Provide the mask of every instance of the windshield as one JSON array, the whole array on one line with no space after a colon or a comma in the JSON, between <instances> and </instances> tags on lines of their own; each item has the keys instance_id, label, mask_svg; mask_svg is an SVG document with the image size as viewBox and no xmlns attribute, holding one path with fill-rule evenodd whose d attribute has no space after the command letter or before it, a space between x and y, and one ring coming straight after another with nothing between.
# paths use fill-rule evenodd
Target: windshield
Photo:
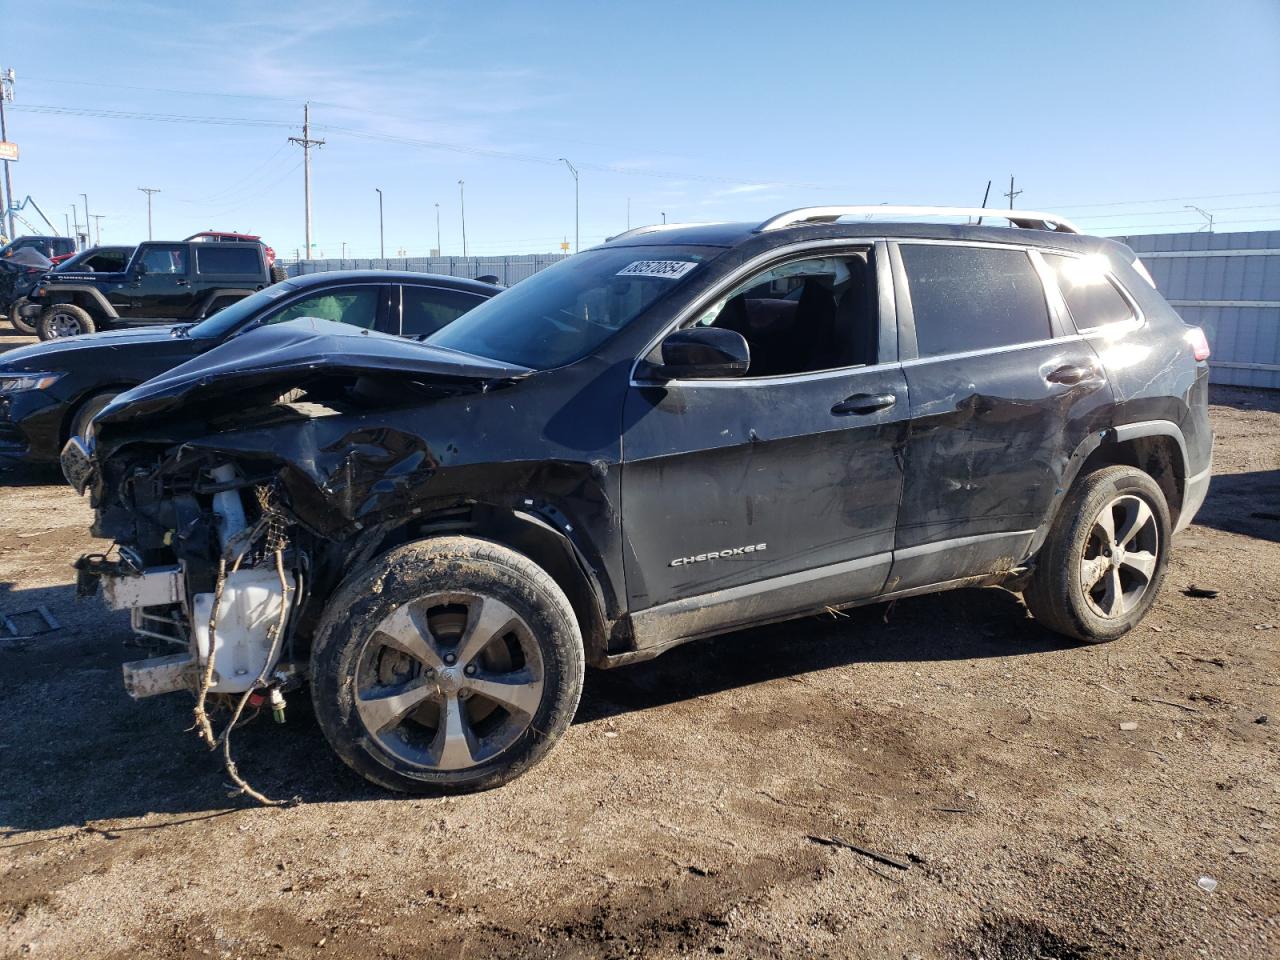
<instances>
[{"instance_id":1,"label":"windshield","mask_svg":"<svg viewBox=\"0 0 1280 960\"><path fill-rule=\"evenodd\" d=\"M539 272L465 314L427 339L430 344L541 370L561 366L589 354L656 301L698 272L701 266L722 252L719 248L674 246L609 248L583 252Z\"/></svg>"},{"instance_id":2,"label":"windshield","mask_svg":"<svg viewBox=\"0 0 1280 960\"><path fill-rule=\"evenodd\" d=\"M217 339L224 337L285 295L293 292L298 288L287 281L282 281L255 293L220 310L209 318L197 324L189 330L187 335L191 337Z\"/></svg>"}]
</instances>

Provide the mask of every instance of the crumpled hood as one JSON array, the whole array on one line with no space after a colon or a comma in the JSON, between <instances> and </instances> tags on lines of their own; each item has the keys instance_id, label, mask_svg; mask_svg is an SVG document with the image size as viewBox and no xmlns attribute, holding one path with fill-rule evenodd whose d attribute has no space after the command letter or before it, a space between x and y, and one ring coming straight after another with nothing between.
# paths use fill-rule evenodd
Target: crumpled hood
<instances>
[{"instance_id":1,"label":"crumpled hood","mask_svg":"<svg viewBox=\"0 0 1280 960\"><path fill-rule=\"evenodd\" d=\"M523 378L533 372L528 368L458 352L326 320L303 318L293 321L261 327L235 337L195 359L118 396L94 421L101 424L123 423L221 399L234 403L248 391L278 389L283 393L317 375L353 376L382 374L443 382L494 381Z\"/></svg>"},{"instance_id":2,"label":"crumpled hood","mask_svg":"<svg viewBox=\"0 0 1280 960\"><path fill-rule=\"evenodd\" d=\"M114 348L128 348L140 345L152 345L174 340L173 325L114 330L56 339L10 350L0 354L0 369L11 369L42 370L50 366L54 369L60 369L62 363L73 355L86 350L102 350L102 363L111 363L109 349Z\"/></svg>"}]
</instances>

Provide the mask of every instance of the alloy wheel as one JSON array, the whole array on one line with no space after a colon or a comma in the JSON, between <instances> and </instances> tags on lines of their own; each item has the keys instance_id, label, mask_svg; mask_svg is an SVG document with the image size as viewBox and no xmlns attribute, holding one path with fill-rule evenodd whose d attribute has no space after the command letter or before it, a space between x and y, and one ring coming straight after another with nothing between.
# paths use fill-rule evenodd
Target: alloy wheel
<instances>
[{"instance_id":1,"label":"alloy wheel","mask_svg":"<svg viewBox=\"0 0 1280 960\"><path fill-rule=\"evenodd\" d=\"M355 709L368 735L395 757L418 768L443 771L465 769L486 762L514 744L528 729L542 699L544 682L542 654L530 628L522 617L499 599L472 593L453 592L428 595L398 607L381 621L363 644L355 677Z\"/></svg>"},{"instance_id":2,"label":"alloy wheel","mask_svg":"<svg viewBox=\"0 0 1280 960\"><path fill-rule=\"evenodd\" d=\"M79 319L70 315L59 312L52 315L47 325L48 330L52 338L77 336L82 333L81 325Z\"/></svg>"},{"instance_id":3,"label":"alloy wheel","mask_svg":"<svg viewBox=\"0 0 1280 960\"><path fill-rule=\"evenodd\" d=\"M1094 520L1080 559L1080 581L1085 598L1097 615L1109 619L1123 616L1135 607L1147 592L1156 573L1161 544L1157 519L1149 504L1140 496L1125 494L1115 498L1105 505Z\"/></svg>"}]
</instances>

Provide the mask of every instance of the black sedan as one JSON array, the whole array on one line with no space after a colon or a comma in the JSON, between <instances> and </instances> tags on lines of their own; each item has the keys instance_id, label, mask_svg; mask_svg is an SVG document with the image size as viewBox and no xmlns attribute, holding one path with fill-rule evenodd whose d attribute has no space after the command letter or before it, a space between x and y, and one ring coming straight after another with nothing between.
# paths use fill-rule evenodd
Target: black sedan
<instances>
[{"instance_id":1,"label":"black sedan","mask_svg":"<svg viewBox=\"0 0 1280 960\"><path fill-rule=\"evenodd\" d=\"M0 455L35 461L56 461L68 436L83 434L90 421L112 398L252 328L307 316L409 337L427 336L501 291L500 287L466 279L419 273L378 271L350 271L313 274L280 282L235 303L198 324L118 330L51 341L0 353Z\"/></svg>"}]
</instances>

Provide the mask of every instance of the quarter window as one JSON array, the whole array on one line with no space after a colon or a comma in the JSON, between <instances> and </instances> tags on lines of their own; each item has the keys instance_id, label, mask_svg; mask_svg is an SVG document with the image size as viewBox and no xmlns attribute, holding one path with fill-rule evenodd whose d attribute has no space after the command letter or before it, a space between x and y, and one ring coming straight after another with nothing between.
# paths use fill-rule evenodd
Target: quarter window
<instances>
[{"instance_id":1,"label":"quarter window","mask_svg":"<svg viewBox=\"0 0 1280 960\"><path fill-rule=\"evenodd\" d=\"M1000 347L1052 338L1052 332L1046 299L1040 277L1025 251L949 244L902 244L900 249L908 281L919 355L923 357Z\"/></svg>"},{"instance_id":2,"label":"quarter window","mask_svg":"<svg viewBox=\"0 0 1280 960\"><path fill-rule=\"evenodd\" d=\"M229 243L227 244L200 244L195 247L197 270L201 275L252 276L261 272L261 262L259 250L252 246Z\"/></svg>"},{"instance_id":3,"label":"quarter window","mask_svg":"<svg viewBox=\"0 0 1280 960\"><path fill-rule=\"evenodd\" d=\"M150 246L142 254L141 264L148 274L186 274L186 248L182 246Z\"/></svg>"},{"instance_id":4,"label":"quarter window","mask_svg":"<svg viewBox=\"0 0 1280 960\"><path fill-rule=\"evenodd\" d=\"M1099 256L1072 257L1042 252L1042 257L1054 274L1078 331L1137 319L1129 302L1116 288L1105 259Z\"/></svg>"}]
</instances>

